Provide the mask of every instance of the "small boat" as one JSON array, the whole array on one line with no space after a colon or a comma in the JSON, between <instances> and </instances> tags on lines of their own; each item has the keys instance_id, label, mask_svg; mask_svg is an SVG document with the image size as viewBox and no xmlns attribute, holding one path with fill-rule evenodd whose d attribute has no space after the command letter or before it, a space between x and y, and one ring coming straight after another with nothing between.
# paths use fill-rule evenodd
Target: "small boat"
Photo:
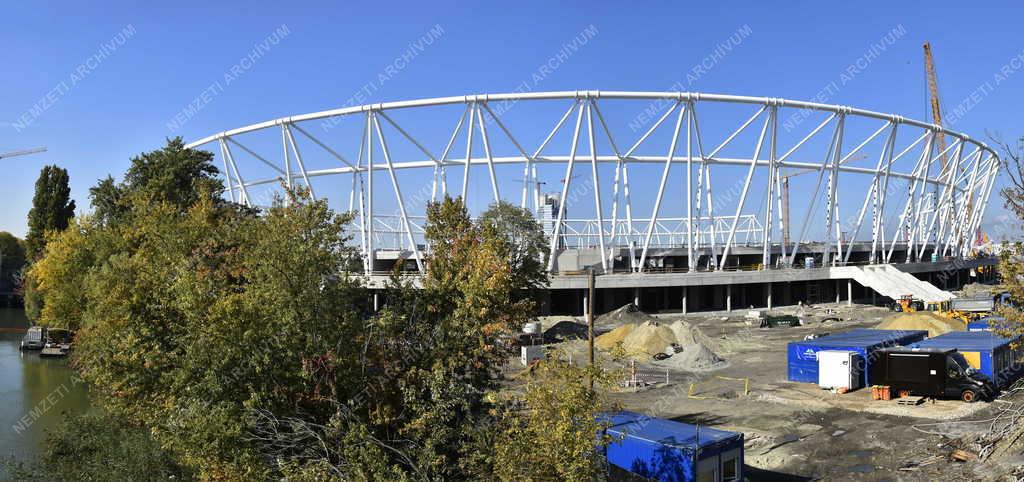
<instances>
[{"instance_id":1,"label":"small boat","mask_svg":"<svg viewBox=\"0 0 1024 482\"><path fill-rule=\"evenodd\" d=\"M27 331L21 343L20 348L23 350L40 350L45 347L46 329L40 326L31 326Z\"/></svg>"},{"instance_id":2,"label":"small boat","mask_svg":"<svg viewBox=\"0 0 1024 482\"><path fill-rule=\"evenodd\" d=\"M71 349L71 342L73 338L73 333L67 330L61 329L48 329L46 332L46 341L40 353L40 357L62 357L67 356Z\"/></svg>"},{"instance_id":3,"label":"small boat","mask_svg":"<svg viewBox=\"0 0 1024 482\"><path fill-rule=\"evenodd\" d=\"M62 357L67 356L68 350L63 346L59 344L53 343L47 343L44 348L40 351L39 357Z\"/></svg>"}]
</instances>

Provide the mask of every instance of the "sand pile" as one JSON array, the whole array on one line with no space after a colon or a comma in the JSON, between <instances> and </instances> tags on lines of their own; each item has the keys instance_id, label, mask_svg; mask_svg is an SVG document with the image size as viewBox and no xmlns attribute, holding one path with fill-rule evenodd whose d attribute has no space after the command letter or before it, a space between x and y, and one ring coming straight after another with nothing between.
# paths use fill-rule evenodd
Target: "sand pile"
<instances>
[{"instance_id":1,"label":"sand pile","mask_svg":"<svg viewBox=\"0 0 1024 482\"><path fill-rule=\"evenodd\" d=\"M967 328L964 323L958 320L947 318L934 312L924 311L919 312L899 313L891 316L875 327L879 329L900 330L927 330L929 338L953 331L963 331Z\"/></svg>"},{"instance_id":2,"label":"sand pile","mask_svg":"<svg viewBox=\"0 0 1024 482\"><path fill-rule=\"evenodd\" d=\"M657 365L684 370L703 370L724 367L724 361L708 346L712 343L699 329L683 321L664 324L651 320L638 323L626 323L596 338L595 344L598 348L609 350L620 344L627 355L645 361L651 360L656 354L672 354L669 358L656 362Z\"/></svg>"},{"instance_id":3,"label":"sand pile","mask_svg":"<svg viewBox=\"0 0 1024 482\"><path fill-rule=\"evenodd\" d=\"M628 323L618 327L609 332L596 337L595 344L598 348L608 350L612 348L617 344L624 341L627 336L635 329L637 325L632 323Z\"/></svg>"},{"instance_id":4,"label":"sand pile","mask_svg":"<svg viewBox=\"0 0 1024 482\"><path fill-rule=\"evenodd\" d=\"M677 342L674 331L668 326L648 321L639 325L626 336L623 340L623 347L627 354L634 355L646 355L649 357L657 353L665 352L666 348Z\"/></svg>"}]
</instances>

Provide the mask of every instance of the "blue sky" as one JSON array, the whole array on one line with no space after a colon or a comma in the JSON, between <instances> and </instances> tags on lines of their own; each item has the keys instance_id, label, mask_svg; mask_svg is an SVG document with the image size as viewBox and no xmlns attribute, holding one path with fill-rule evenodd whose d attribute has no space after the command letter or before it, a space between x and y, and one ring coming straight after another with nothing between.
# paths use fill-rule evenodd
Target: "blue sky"
<instances>
[{"instance_id":1,"label":"blue sky","mask_svg":"<svg viewBox=\"0 0 1024 482\"><path fill-rule=\"evenodd\" d=\"M88 209L88 188L108 173L120 177L134 154L160 147L167 136L182 135L188 141L224 130L278 117L339 107L362 91L367 103L477 93L512 92L577 35L592 25L597 33L531 90L666 90L681 80L693 91L811 100L889 31L901 28L905 33L842 88L829 93L829 102L930 120L920 45L927 40L934 45L942 101L948 112L974 92L979 100L953 126L977 138L995 130L1012 139L1024 134L1018 120L1024 94L1024 69L1013 67L997 87L977 92L1024 50L1019 23L1024 8L1016 3L993 3L985 9L966 9L960 4L897 2L787 3L779 7L766 2L702 4L595 2L517 2L513 4L447 3L183 2L111 2L102 6L83 2L8 3L0 39L5 51L0 97L0 151L44 145L49 152L2 161L0 228L24 236L34 180L43 164L56 163L68 169L79 210ZM236 77L179 127L173 127L175 116L282 25L288 34ZM413 43L440 24L444 34L387 81L379 82L379 74ZM743 41L696 79L685 80L715 47L743 28L748 32ZM998 220L1006 213L994 197L985 226L995 233L1013 230Z\"/></svg>"}]
</instances>

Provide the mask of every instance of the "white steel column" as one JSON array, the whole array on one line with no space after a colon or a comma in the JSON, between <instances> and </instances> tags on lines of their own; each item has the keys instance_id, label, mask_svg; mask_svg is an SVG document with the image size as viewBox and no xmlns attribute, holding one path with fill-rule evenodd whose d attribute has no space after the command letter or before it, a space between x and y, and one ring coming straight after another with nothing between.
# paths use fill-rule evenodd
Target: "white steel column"
<instances>
[{"instance_id":1,"label":"white steel column","mask_svg":"<svg viewBox=\"0 0 1024 482\"><path fill-rule=\"evenodd\" d=\"M565 179L559 201L559 209L557 219L553 231L551 242L548 264L548 271L552 273L557 256L558 241L560 237L565 214L569 187L571 183L573 169L577 152L579 136L583 115L583 111L582 104L577 103L578 109L569 158L566 170Z\"/></svg>"},{"instance_id":2,"label":"white steel column","mask_svg":"<svg viewBox=\"0 0 1024 482\"><path fill-rule=\"evenodd\" d=\"M599 175L598 170L596 144L594 134L594 129L593 116L591 110L591 104L584 104L586 113L588 128L588 137L590 154L592 171L592 177L598 232L599 245L601 256L601 263L603 272L608 272L608 261L605 255L606 251L603 218L603 208L601 199Z\"/></svg>"},{"instance_id":3,"label":"white steel column","mask_svg":"<svg viewBox=\"0 0 1024 482\"><path fill-rule=\"evenodd\" d=\"M316 200L316 196L313 188L310 182L300 153L291 131L288 123L283 123L282 127L285 133L287 139L295 156L296 161L300 169L301 174L306 185L313 200Z\"/></svg>"},{"instance_id":4,"label":"white steel column","mask_svg":"<svg viewBox=\"0 0 1024 482\"><path fill-rule=\"evenodd\" d=\"M838 221L836 218L836 195L838 186L839 166L839 162L842 150L842 142L844 134L845 113L840 113L837 123L837 133L835 146L830 163L831 171L829 177L826 216L825 240L823 254L822 265L826 266L829 264L831 255L831 239L833 228L838 229ZM832 266L836 265L833 261Z\"/></svg>"},{"instance_id":5,"label":"white steel column","mask_svg":"<svg viewBox=\"0 0 1024 482\"><path fill-rule=\"evenodd\" d=\"M751 160L737 206L725 243L719 267L720 271L725 268L727 259L735 238L735 234L738 223L750 186L758 161L763 143L765 139L768 127L773 117L770 115L766 118L763 126Z\"/></svg>"},{"instance_id":6,"label":"white steel column","mask_svg":"<svg viewBox=\"0 0 1024 482\"><path fill-rule=\"evenodd\" d=\"M479 105L476 105L476 116L485 153L495 203L499 203L501 199L495 173L493 157L485 123Z\"/></svg>"},{"instance_id":7,"label":"white steel column","mask_svg":"<svg viewBox=\"0 0 1024 482\"><path fill-rule=\"evenodd\" d=\"M659 211L672 161L674 157L679 132L682 125L683 117L688 111L678 103L670 111L680 107L679 114L672 137L659 186L654 205L651 218L648 224L640 259L639 265L636 271L643 272L646 258L650 243L657 221Z\"/></svg>"},{"instance_id":8,"label":"white steel column","mask_svg":"<svg viewBox=\"0 0 1024 482\"><path fill-rule=\"evenodd\" d=\"M367 262L367 274L372 273L375 259L374 240L374 211L373 207L374 193L374 169L372 139L372 127L371 113L367 111L365 121L365 134L367 161L367 213L366 218L367 244Z\"/></svg>"},{"instance_id":9,"label":"white steel column","mask_svg":"<svg viewBox=\"0 0 1024 482\"><path fill-rule=\"evenodd\" d=\"M251 202L244 179L241 176L239 170L228 145L222 140L222 145L229 164L233 168L239 188L242 202L247 206L251 206Z\"/></svg>"},{"instance_id":10,"label":"white steel column","mask_svg":"<svg viewBox=\"0 0 1024 482\"><path fill-rule=\"evenodd\" d=\"M218 143L221 153L222 161L224 168L224 175L228 185L228 190L230 198L233 203L236 202L236 197L232 180L231 172L228 167L227 156L225 148L225 142L222 137Z\"/></svg>"},{"instance_id":11,"label":"white steel column","mask_svg":"<svg viewBox=\"0 0 1024 482\"><path fill-rule=\"evenodd\" d=\"M468 183L469 179L472 155L472 148L474 128L474 121L476 113L475 105L470 104L470 116L467 131L466 148L466 152L464 164L464 170L462 182L462 189L461 193L463 204L467 210L469 209L468 198Z\"/></svg>"},{"instance_id":12,"label":"white steel column","mask_svg":"<svg viewBox=\"0 0 1024 482\"><path fill-rule=\"evenodd\" d=\"M402 223L409 243L409 247L412 251L420 274L424 272L424 268L419 251L416 245L406 211L403 198L397 178L394 169L389 150L379 122L375 114L371 112L370 114L380 145L394 189L400 213Z\"/></svg>"}]
</instances>

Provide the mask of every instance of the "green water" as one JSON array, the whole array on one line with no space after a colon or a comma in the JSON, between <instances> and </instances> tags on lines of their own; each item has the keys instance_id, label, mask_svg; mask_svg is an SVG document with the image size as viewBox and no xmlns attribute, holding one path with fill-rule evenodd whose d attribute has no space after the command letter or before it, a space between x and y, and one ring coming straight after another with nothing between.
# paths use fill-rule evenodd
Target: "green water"
<instances>
[{"instance_id":1,"label":"green water","mask_svg":"<svg viewBox=\"0 0 1024 482\"><path fill-rule=\"evenodd\" d=\"M20 351L19 346L28 322L22 310L0 308L0 456L12 456L22 460L28 460L36 454L41 446L46 430L55 427L68 413L79 413L89 408L86 388L67 365L67 359L40 358L37 351Z\"/></svg>"}]
</instances>

